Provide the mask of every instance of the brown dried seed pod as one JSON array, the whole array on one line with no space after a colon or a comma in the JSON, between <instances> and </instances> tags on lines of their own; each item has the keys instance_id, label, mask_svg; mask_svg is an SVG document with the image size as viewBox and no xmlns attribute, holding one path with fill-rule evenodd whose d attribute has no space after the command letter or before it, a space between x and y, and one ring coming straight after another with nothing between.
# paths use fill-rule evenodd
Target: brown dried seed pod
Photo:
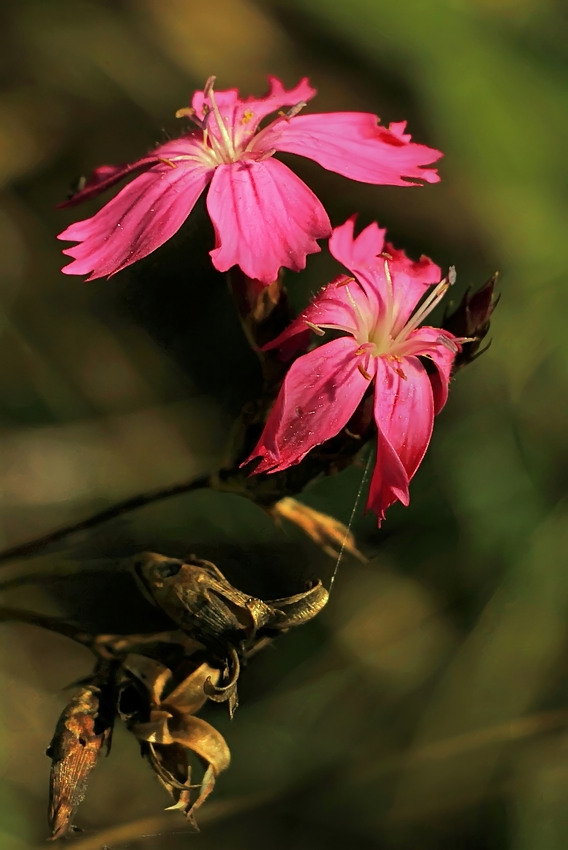
<instances>
[{"instance_id":1,"label":"brown dried seed pod","mask_svg":"<svg viewBox=\"0 0 568 850\"><path fill-rule=\"evenodd\" d=\"M123 715L129 729L141 743L142 754L146 757L160 781L176 801L171 808L182 810L195 826L194 813L212 791L217 775L230 765L230 753L224 738L210 724L193 714L209 699L204 689L207 682L214 688L221 675L219 670L204 662L199 664L186 676L180 680L176 674L158 662L140 655L130 654L123 663L122 694L128 688L134 686L139 699L138 705L129 698L130 714ZM192 786L187 754L193 752L205 768L201 784ZM193 788L200 788L197 797L192 801ZM119 711L123 702L119 699Z\"/></svg>"},{"instance_id":2,"label":"brown dried seed pod","mask_svg":"<svg viewBox=\"0 0 568 850\"><path fill-rule=\"evenodd\" d=\"M252 655L269 638L312 619L326 604L329 594L320 581L301 593L271 601L264 601L246 594L233 586L213 563L195 558L184 561L152 553L142 553L132 560L132 567L147 594L184 632L204 646L210 660L221 669L221 678L219 682L205 681L205 692L210 699L220 702L227 700L231 717L238 706L237 683L240 671L240 661Z\"/></svg>"},{"instance_id":3,"label":"brown dried seed pod","mask_svg":"<svg viewBox=\"0 0 568 850\"><path fill-rule=\"evenodd\" d=\"M104 748L110 748L114 716L113 701L114 685L110 676L103 676L99 673L71 699L58 720L53 738L46 752L52 760L50 775L50 789L48 819L52 839L63 837L72 827L71 821L86 792L89 776Z\"/></svg>"}]
</instances>

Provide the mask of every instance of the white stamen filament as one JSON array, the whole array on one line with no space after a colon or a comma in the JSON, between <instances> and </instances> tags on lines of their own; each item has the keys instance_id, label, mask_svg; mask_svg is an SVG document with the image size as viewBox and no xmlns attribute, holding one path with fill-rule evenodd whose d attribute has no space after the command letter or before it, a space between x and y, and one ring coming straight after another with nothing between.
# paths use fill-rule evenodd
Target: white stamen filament
<instances>
[{"instance_id":1,"label":"white stamen filament","mask_svg":"<svg viewBox=\"0 0 568 850\"><path fill-rule=\"evenodd\" d=\"M450 285L448 280L444 279L438 283L422 304L410 318L393 340L393 346L405 340L411 332L417 328L430 312L432 312L445 295Z\"/></svg>"},{"instance_id":2,"label":"white stamen filament","mask_svg":"<svg viewBox=\"0 0 568 850\"><path fill-rule=\"evenodd\" d=\"M215 117L218 128L224 144L224 148L215 137L205 131L204 134L220 160L226 161L226 155L228 152L230 157L229 161L235 161L237 157L233 141L217 106L213 86L217 77L213 76L207 80L204 89L204 97L208 98L210 102L212 111Z\"/></svg>"},{"instance_id":3,"label":"white stamen filament","mask_svg":"<svg viewBox=\"0 0 568 850\"><path fill-rule=\"evenodd\" d=\"M394 300L393 283L388 262L385 258L384 266L385 276L387 284L387 291L386 308L385 321L388 327L392 327L394 316Z\"/></svg>"},{"instance_id":4,"label":"white stamen filament","mask_svg":"<svg viewBox=\"0 0 568 850\"><path fill-rule=\"evenodd\" d=\"M356 341L360 344L367 339L363 339L367 336L366 328L368 324L365 320L360 308L350 291L348 284L342 284L344 287L349 301L353 309L355 315L356 325L360 332L358 336L362 337Z\"/></svg>"}]
</instances>

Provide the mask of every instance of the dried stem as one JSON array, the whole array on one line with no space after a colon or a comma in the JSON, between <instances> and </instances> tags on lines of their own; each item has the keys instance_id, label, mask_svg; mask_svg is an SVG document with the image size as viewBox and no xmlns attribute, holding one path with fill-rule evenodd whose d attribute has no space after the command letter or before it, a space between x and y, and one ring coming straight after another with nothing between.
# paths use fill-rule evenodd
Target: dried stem
<instances>
[{"instance_id":1,"label":"dried stem","mask_svg":"<svg viewBox=\"0 0 568 850\"><path fill-rule=\"evenodd\" d=\"M211 482L209 476L202 476L156 490L134 496L101 511L83 520L63 526L49 533L0 551L0 563L34 554L53 543L63 540L71 535L97 526L142 507L188 492L209 487Z\"/></svg>"},{"instance_id":2,"label":"dried stem","mask_svg":"<svg viewBox=\"0 0 568 850\"><path fill-rule=\"evenodd\" d=\"M185 832L190 836L196 831L188 824L174 824L171 812L155 816L139 819L105 829L93 835L87 836L72 843L73 850L99 850L106 847L110 848L120 844L142 841L150 837L163 836ZM200 824L208 824L255 808L271 800L275 793L268 792L248 795L220 801L209 802L200 817Z\"/></svg>"},{"instance_id":3,"label":"dried stem","mask_svg":"<svg viewBox=\"0 0 568 850\"><path fill-rule=\"evenodd\" d=\"M91 648L93 644L93 636L80 630L78 627L59 618L48 616L22 609L0 606L0 622L20 622L36 626L62 635Z\"/></svg>"}]
</instances>

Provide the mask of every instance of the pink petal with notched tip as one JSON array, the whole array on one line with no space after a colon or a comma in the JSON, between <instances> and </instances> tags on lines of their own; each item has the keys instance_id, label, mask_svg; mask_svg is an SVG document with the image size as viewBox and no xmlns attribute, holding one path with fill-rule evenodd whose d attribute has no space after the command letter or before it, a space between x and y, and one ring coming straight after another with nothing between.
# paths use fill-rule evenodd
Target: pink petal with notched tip
<instances>
[{"instance_id":1,"label":"pink petal with notched tip","mask_svg":"<svg viewBox=\"0 0 568 850\"><path fill-rule=\"evenodd\" d=\"M381 255L384 248L384 237L387 230L379 228L377 224L373 223L365 228L355 237L354 231L357 215L352 215L342 226L335 227L328 243L330 253L356 276L369 301L369 308L373 314L373 322L377 320L380 314L385 308L388 298L384 264L385 260Z\"/></svg>"},{"instance_id":2,"label":"pink petal with notched tip","mask_svg":"<svg viewBox=\"0 0 568 850\"><path fill-rule=\"evenodd\" d=\"M357 346L353 339L345 337L332 341L297 359L290 367L259 441L245 464L258 457L262 459L253 472L276 472L300 462L311 449L337 435L348 422L368 387L369 382L358 369L359 357L355 356Z\"/></svg>"},{"instance_id":3,"label":"pink petal with notched tip","mask_svg":"<svg viewBox=\"0 0 568 850\"><path fill-rule=\"evenodd\" d=\"M378 117L370 113L344 112L296 115L286 123L267 128L262 138L262 147L301 155L310 158L325 168L352 179L365 183L385 185L412 185L415 179L431 183L438 182L440 178L435 169L425 167L439 159L443 154L436 149L409 141L410 137L400 132L400 125L394 125L392 130L377 125Z\"/></svg>"},{"instance_id":4,"label":"pink petal with notched tip","mask_svg":"<svg viewBox=\"0 0 568 850\"><path fill-rule=\"evenodd\" d=\"M237 264L247 276L268 284L275 280L281 266L297 271L305 267L307 254L321 251L316 240L328 236L331 231L329 219L321 203L306 185L283 164L271 158L260 162L244 161L216 167L207 197L207 208L215 229L217 247L210 252L215 267L221 272Z\"/></svg>"},{"instance_id":5,"label":"pink petal with notched tip","mask_svg":"<svg viewBox=\"0 0 568 850\"><path fill-rule=\"evenodd\" d=\"M78 245L65 249L63 253L74 258L73 262L62 269L63 273L84 275L91 273L88 280L112 275L129 265L151 253L174 235L186 219L209 180L211 170L202 166L192 167L172 167L164 163L158 163L145 173L138 176L91 218L72 224L57 237L62 240L77 241Z\"/></svg>"},{"instance_id":6,"label":"pink petal with notched tip","mask_svg":"<svg viewBox=\"0 0 568 850\"><path fill-rule=\"evenodd\" d=\"M366 227L355 237L354 232L357 215L352 215L344 224L334 228L332 235L329 240L329 249L332 256L346 267L352 271L356 271L374 266L375 258L383 251L386 229L379 228L377 224L373 223Z\"/></svg>"}]
</instances>

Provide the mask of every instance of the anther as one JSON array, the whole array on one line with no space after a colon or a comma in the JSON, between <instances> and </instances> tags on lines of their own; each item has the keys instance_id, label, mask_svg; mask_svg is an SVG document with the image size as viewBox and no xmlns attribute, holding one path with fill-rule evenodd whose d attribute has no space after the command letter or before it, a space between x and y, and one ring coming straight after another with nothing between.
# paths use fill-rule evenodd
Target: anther
<instances>
[{"instance_id":1,"label":"anther","mask_svg":"<svg viewBox=\"0 0 568 850\"><path fill-rule=\"evenodd\" d=\"M307 102L303 101L293 106L289 109L285 111L281 110L278 111L278 116L286 120L289 120L299 113L303 109L307 106Z\"/></svg>"},{"instance_id":2,"label":"anther","mask_svg":"<svg viewBox=\"0 0 568 850\"><path fill-rule=\"evenodd\" d=\"M183 117L191 118L195 114L195 110L191 107L183 107L176 110L175 115L176 118L185 118Z\"/></svg>"}]
</instances>

